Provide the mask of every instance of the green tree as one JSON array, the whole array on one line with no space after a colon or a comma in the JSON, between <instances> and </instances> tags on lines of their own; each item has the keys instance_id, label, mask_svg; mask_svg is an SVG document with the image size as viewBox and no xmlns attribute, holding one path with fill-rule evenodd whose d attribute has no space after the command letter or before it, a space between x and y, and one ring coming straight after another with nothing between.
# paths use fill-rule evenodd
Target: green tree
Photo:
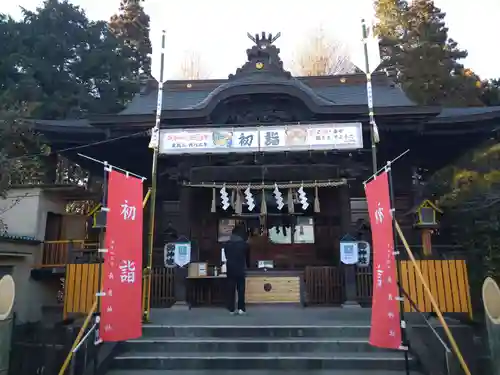
<instances>
[{"instance_id":1,"label":"green tree","mask_svg":"<svg viewBox=\"0 0 500 375\"><path fill-rule=\"evenodd\" d=\"M139 77L142 69L137 50L124 40L116 37L104 21L90 22L82 10L65 0L47 0L34 11L23 10L24 17L19 23L0 13L0 193L4 192L10 183L33 182L35 177L43 176L47 157L20 157L26 154L44 153L45 148L41 139L22 118L54 119L77 118L85 117L90 113L115 113L121 110L139 89ZM82 179L82 175L70 176L76 168L61 157L57 164L61 175L66 180Z\"/></svg>"},{"instance_id":2,"label":"green tree","mask_svg":"<svg viewBox=\"0 0 500 375\"><path fill-rule=\"evenodd\" d=\"M458 48L458 44L448 36L448 29L445 23L445 13L435 6L433 0L420 0L412 1L410 5L405 1L395 0L381 0L376 3L376 11L379 21L376 30L381 38L383 63L385 68L393 71L397 80L411 99L422 105L443 105L448 106L481 105L480 97L480 90L475 81L465 74L464 68L459 61L467 56L467 52Z\"/></svg>"},{"instance_id":3,"label":"green tree","mask_svg":"<svg viewBox=\"0 0 500 375\"><path fill-rule=\"evenodd\" d=\"M74 118L83 117L90 113L114 113L120 110L138 90L139 63L134 58L134 51L115 38L108 29L106 23L102 21L95 22L89 21L84 12L78 7L71 5L68 1L46 0L43 5L34 12L23 10L24 18L18 25L21 42L17 47L22 57L21 68L25 75L33 80L32 86L36 88L32 93L31 101L39 103L32 114L34 117L48 119ZM24 90L25 85L18 88Z\"/></svg>"},{"instance_id":4,"label":"green tree","mask_svg":"<svg viewBox=\"0 0 500 375\"><path fill-rule=\"evenodd\" d=\"M375 33L380 37L380 49L382 62L380 68L389 70L396 79L401 78L401 73L404 69L403 63L404 43L408 30L407 19L406 15L408 10L408 5L406 1L398 0L380 0L375 2L375 10L376 16L379 21L375 26Z\"/></svg>"},{"instance_id":5,"label":"green tree","mask_svg":"<svg viewBox=\"0 0 500 375\"><path fill-rule=\"evenodd\" d=\"M491 140L478 148L465 154L460 160L435 174L429 182L427 188L428 192L437 195L439 203L445 212L443 216L442 231L450 235L453 241L465 248L471 260L475 262L471 275L478 289L485 276L490 275L500 281L500 143L496 140Z\"/></svg>"},{"instance_id":6,"label":"green tree","mask_svg":"<svg viewBox=\"0 0 500 375\"><path fill-rule=\"evenodd\" d=\"M500 106L500 79L494 79L483 82L482 86L482 90L481 99L484 104L488 106Z\"/></svg>"},{"instance_id":7,"label":"green tree","mask_svg":"<svg viewBox=\"0 0 500 375\"><path fill-rule=\"evenodd\" d=\"M130 47L134 50L134 56L137 60L143 73L147 75L151 75L151 60L150 55L152 52L152 45L150 39L150 17L146 14L142 5L145 0L121 0L119 12L111 17L109 24L110 29L114 35L121 39Z\"/></svg>"}]
</instances>

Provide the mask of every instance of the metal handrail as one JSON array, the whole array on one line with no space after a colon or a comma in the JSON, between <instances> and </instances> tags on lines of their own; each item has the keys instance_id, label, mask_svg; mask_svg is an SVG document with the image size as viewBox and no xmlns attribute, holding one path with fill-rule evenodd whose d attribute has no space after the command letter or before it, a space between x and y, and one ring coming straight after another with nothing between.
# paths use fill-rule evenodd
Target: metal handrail
<instances>
[{"instance_id":1,"label":"metal handrail","mask_svg":"<svg viewBox=\"0 0 500 375\"><path fill-rule=\"evenodd\" d=\"M434 328L425 315L418 307L408 294L402 287L400 289L404 296L408 301L413 309L419 313L422 317L427 325L431 330L440 343L443 347L446 353L445 358L446 371L448 375L450 374L450 370L449 359L448 355L452 353L452 351L435 328Z\"/></svg>"},{"instance_id":2,"label":"metal handrail","mask_svg":"<svg viewBox=\"0 0 500 375\"><path fill-rule=\"evenodd\" d=\"M72 355L70 363L70 375L74 375L75 371L75 366L76 360L75 362L76 355L79 350L81 347L95 330L97 329L97 323L94 323L92 327L89 330L84 336L78 344L72 351Z\"/></svg>"},{"instance_id":3,"label":"metal handrail","mask_svg":"<svg viewBox=\"0 0 500 375\"><path fill-rule=\"evenodd\" d=\"M64 375L65 372L68 366L69 365L74 353L73 352L80 342L84 336L84 333L91 320L92 316L93 316L97 309L97 297L93 305L86 318L72 346L71 350L68 354L58 374L59 375Z\"/></svg>"},{"instance_id":4,"label":"metal handrail","mask_svg":"<svg viewBox=\"0 0 500 375\"><path fill-rule=\"evenodd\" d=\"M414 267L417 275L421 282L423 286L424 290L427 295L436 314L443 328L450 343L454 353L457 357L463 370L466 375L472 375L455 340L449 328L429 287L412 252L397 220L394 220L394 224L395 228Z\"/></svg>"},{"instance_id":5,"label":"metal handrail","mask_svg":"<svg viewBox=\"0 0 500 375\"><path fill-rule=\"evenodd\" d=\"M447 352L451 352L451 350L439 334L435 329L430 323L428 319L427 319L425 315L418 307L408 294L402 287L401 290L405 297L408 301L413 309L419 313L423 318L426 323L440 342L444 348Z\"/></svg>"}]
</instances>

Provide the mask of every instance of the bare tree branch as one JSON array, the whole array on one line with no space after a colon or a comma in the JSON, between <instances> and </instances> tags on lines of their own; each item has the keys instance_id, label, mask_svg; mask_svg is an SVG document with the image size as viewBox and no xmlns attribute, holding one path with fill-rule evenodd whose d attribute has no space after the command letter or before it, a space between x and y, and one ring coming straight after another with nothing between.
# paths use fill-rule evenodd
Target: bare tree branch
<instances>
[{"instance_id":1,"label":"bare tree branch","mask_svg":"<svg viewBox=\"0 0 500 375\"><path fill-rule=\"evenodd\" d=\"M192 80L208 79L210 75L206 67L203 63L201 54L195 51L190 51L185 53L185 55L179 71L179 79Z\"/></svg>"},{"instance_id":2,"label":"bare tree branch","mask_svg":"<svg viewBox=\"0 0 500 375\"><path fill-rule=\"evenodd\" d=\"M293 74L299 76L317 76L341 74L352 73L355 71L355 66L350 62L348 52L346 46L342 43L334 38L327 35L323 29L319 28L308 36L306 40L299 46L292 67Z\"/></svg>"}]
</instances>

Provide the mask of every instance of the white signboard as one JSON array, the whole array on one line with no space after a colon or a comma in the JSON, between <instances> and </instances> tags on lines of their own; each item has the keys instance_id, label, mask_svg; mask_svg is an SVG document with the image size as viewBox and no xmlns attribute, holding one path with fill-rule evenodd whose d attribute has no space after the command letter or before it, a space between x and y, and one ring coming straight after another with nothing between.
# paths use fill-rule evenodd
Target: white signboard
<instances>
[{"instance_id":1,"label":"white signboard","mask_svg":"<svg viewBox=\"0 0 500 375\"><path fill-rule=\"evenodd\" d=\"M345 264L350 265L358 263L359 258L358 247L358 243L355 241L341 241L340 244L340 254L341 262Z\"/></svg>"},{"instance_id":2,"label":"white signboard","mask_svg":"<svg viewBox=\"0 0 500 375\"><path fill-rule=\"evenodd\" d=\"M330 123L328 124L292 125L261 127L181 129L162 129L160 136L160 154L166 154L232 153L269 152L319 150L354 150L363 148L362 123Z\"/></svg>"},{"instance_id":3,"label":"white signboard","mask_svg":"<svg viewBox=\"0 0 500 375\"><path fill-rule=\"evenodd\" d=\"M191 259L191 243L189 242L185 242L181 243L175 243L174 256L174 263L180 267L182 267L190 263Z\"/></svg>"}]
</instances>

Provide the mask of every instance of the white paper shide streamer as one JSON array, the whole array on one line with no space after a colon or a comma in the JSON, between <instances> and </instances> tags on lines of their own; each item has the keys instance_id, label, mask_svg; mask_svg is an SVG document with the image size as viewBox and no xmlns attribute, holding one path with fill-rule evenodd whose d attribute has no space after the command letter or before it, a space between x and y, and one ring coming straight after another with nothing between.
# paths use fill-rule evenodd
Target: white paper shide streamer
<instances>
[{"instance_id":1,"label":"white paper shide streamer","mask_svg":"<svg viewBox=\"0 0 500 375\"><path fill-rule=\"evenodd\" d=\"M253 211L253 210L255 207L255 202L249 185L248 187L244 192L245 198L247 205L249 211Z\"/></svg>"},{"instance_id":2,"label":"white paper shide streamer","mask_svg":"<svg viewBox=\"0 0 500 375\"><path fill-rule=\"evenodd\" d=\"M302 205L302 209L305 210L309 207L308 199L305 191L303 186L302 186L298 189L297 194L298 192L298 199L301 205Z\"/></svg>"},{"instance_id":3,"label":"white paper shide streamer","mask_svg":"<svg viewBox=\"0 0 500 375\"><path fill-rule=\"evenodd\" d=\"M279 189L277 184L276 183L274 189L273 194L274 194L278 210L280 210L284 207L284 203L283 199L282 194Z\"/></svg>"},{"instance_id":4,"label":"white paper shide streamer","mask_svg":"<svg viewBox=\"0 0 500 375\"><path fill-rule=\"evenodd\" d=\"M220 190L221 205L223 209L223 210L227 210L230 206L230 201L228 193L225 186L223 186Z\"/></svg>"}]
</instances>

